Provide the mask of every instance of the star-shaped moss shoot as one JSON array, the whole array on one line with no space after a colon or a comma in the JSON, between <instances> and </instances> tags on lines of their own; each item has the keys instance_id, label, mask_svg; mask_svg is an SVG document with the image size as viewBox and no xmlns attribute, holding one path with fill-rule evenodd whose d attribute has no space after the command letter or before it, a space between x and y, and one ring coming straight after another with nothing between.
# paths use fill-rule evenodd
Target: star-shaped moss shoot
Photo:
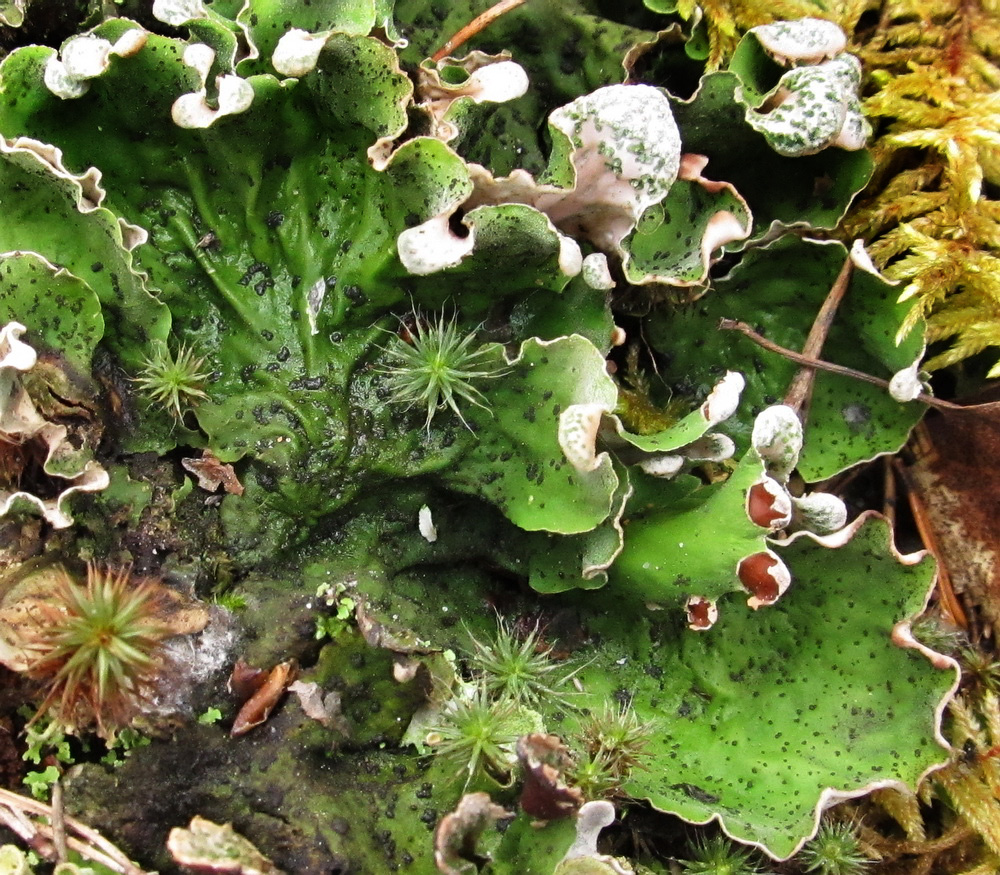
<instances>
[{"instance_id":1,"label":"star-shaped moss shoot","mask_svg":"<svg viewBox=\"0 0 1000 875\"><path fill-rule=\"evenodd\" d=\"M474 347L476 331L464 334L459 330L456 314L449 319L442 313L434 319L414 311L411 323L403 323L400 330L384 349L390 363L382 368L395 401L427 410L425 426L429 434L432 421L437 411L450 408L467 428L471 428L459 408L459 401L463 400L485 410L488 406L482 393L473 385L473 381L500 376L505 370L497 365L497 353L489 346Z\"/></svg>"},{"instance_id":2,"label":"star-shaped moss shoot","mask_svg":"<svg viewBox=\"0 0 1000 875\"><path fill-rule=\"evenodd\" d=\"M92 564L88 568L86 584L82 586L61 568L51 598L41 606L38 627L24 645L32 657L26 673L44 685L45 697L35 718L51 710L61 724L78 730L96 722L100 736L108 738L130 721L148 695L150 687L161 666L161 641L170 633L158 620L158 604L153 584L132 582L129 570L101 569Z\"/></svg>"},{"instance_id":3,"label":"star-shaped moss shoot","mask_svg":"<svg viewBox=\"0 0 1000 875\"><path fill-rule=\"evenodd\" d=\"M172 355L165 342L154 343L152 355L144 359L144 367L133 381L152 403L162 406L178 421L182 420L185 412L209 397L203 388L210 375L202 371L206 359L196 355L191 347L181 344L176 355Z\"/></svg>"}]
</instances>

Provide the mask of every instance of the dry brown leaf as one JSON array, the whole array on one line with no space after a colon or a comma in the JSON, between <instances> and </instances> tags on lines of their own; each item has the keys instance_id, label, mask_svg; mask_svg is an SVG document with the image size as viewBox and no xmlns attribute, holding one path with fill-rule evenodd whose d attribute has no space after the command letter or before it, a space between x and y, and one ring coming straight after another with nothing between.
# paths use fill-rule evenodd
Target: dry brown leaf
<instances>
[{"instance_id":1,"label":"dry brown leaf","mask_svg":"<svg viewBox=\"0 0 1000 875\"><path fill-rule=\"evenodd\" d=\"M199 487L209 492L215 493L221 484L226 493L237 495L243 495L244 489L231 464L222 462L207 449L202 452L202 458L185 458L180 461L184 468L196 476Z\"/></svg>"}]
</instances>

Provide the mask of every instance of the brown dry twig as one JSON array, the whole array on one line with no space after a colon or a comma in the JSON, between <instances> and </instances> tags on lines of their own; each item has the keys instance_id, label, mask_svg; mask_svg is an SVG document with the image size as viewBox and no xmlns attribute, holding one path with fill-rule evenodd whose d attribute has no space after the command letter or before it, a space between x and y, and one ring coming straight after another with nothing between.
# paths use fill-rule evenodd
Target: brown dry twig
<instances>
[{"instance_id":1,"label":"brown dry twig","mask_svg":"<svg viewBox=\"0 0 1000 875\"><path fill-rule=\"evenodd\" d=\"M902 480L905 486L910 510L920 538L937 563L937 589L943 615L948 622L966 631L970 628L969 620L952 583L939 541L925 507L924 501L912 476L898 457L891 461L890 467Z\"/></svg>"},{"instance_id":2,"label":"brown dry twig","mask_svg":"<svg viewBox=\"0 0 1000 875\"><path fill-rule=\"evenodd\" d=\"M54 824L61 820L51 806L37 800L0 788L0 821L18 835L28 846L47 859L53 860L58 859L56 829ZM119 849L95 830L64 814L60 817L66 831L65 842L67 849L75 851L86 859L100 864L122 875L152 875L136 865Z\"/></svg>"},{"instance_id":3,"label":"brown dry twig","mask_svg":"<svg viewBox=\"0 0 1000 875\"><path fill-rule=\"evenodd\" d=\"M848 255L842 267L813 322L802 350L802 355L810 360L818 360L834 320L838 308L848 288L853 270L852 256ZM786 393L784 403L798 414L800 421L805 423L808 417L816 371L810 367L802 367L792 380Z\"/></svg>"},{"instance_id":4,"label":"brown dry twig","mask_svg":"<svg viewBox=\"0 0 1000 875\"><path fill-rule=\"evenodd\" d=\"M889 381L855 369L813 358L779 345L761 335L745 322L725 318L720 320L719 329L738 331L763 348L782 356L806 368L821 370L855 379L888 389ZM933 407L945 410L974 410L978 405L966 406L943 400L921 391L914 399Z\"/></svg>"},{"instance_id":5,"label":"brown dry twig","mask_svg":"<svg viewBox=\"0 0 1000 875\"><path fill-rule=\"evenodd\" d=\"M439 62L471 38L483 30L498 18L507 12L523 4L527 0L502 0L478 16L447 40L431 58L434 63Z\"/></svg>"}]
</instances>

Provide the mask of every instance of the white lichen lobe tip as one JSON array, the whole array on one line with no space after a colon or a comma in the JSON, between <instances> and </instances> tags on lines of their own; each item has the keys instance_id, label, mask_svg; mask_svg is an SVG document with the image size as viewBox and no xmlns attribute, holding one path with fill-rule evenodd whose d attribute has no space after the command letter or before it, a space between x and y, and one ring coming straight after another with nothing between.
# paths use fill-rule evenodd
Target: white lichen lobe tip
<instances>
[{"instance_id":1,"label":"white lichen lobe tip","mask_svg":"<svg viewBox=\"0 0 1000 875\"><path fill-rule=\"evenodd\" d=\"M419 509L418 516L418 530L422 537L429 543L433 543L438 539L437 531L432 519L432 512L428 505L424 505Z\"/></svg>"},{"instance_id":2,"label":"white lichen lobe tip","mask_svg":"<svg viewBox=\"0 0 1000 875\"><path fill-rule=\"evenodd\" d=\"M112 48L112 54L125 58L131 57L137 53L145 46L148 39L148 35L146 31L140 28L135 28L128 31L119 38L114 44Z\"/></svg>"},{"instance_id":3,"label":"white lichen lobe tip","mask_svg":"<svg viewBox=\"0 0 1000 875\"><path fill-rule=\"evenodd\" d=\"M100 75L107 67L108 59L112 46L110 42L104 39L91 36L79 36L68 41L61 50L62 61L69 75L81 79L92 78Z\"/></svg>"},{"instance_id":4,"label":"white lichen lobe tip","mask_svg":"<svg viewBox=\"0 0 1000 875\"><path fill-rule=\"evenodd\" d=\"M668 479L676 475L684 465L685 457L679 455L665 454L659 454L639 461L639 467L650 476Z\"/></svg>"},{"instance_id":5,"label":"white lichen lobe tip","mask_svg":"<svg viewBox=\"0 0 1000 875\"><path fill-rule=\"evenodd\" d=\"M203 43L192 43L185 48L182 56L182 60L185 65L197 71L203 80L207 79L215 58L215 52L211 47Z\"/></svg>"},{"instance_id":6,"label":"white lichen lobe tip","mask_svg":"<svg viewBox=\"0 0 1000 875\"><path fill-rule=\"evenodd\" d=\"M582 260L582 274L584 282L592 288L600 290L608 290L614 288L616 284L611 275L606 255L602 253L591 253Z\"/></svg>"},{"instance_id":7,"label":"white lichen lobe tip","mask_svg":"<svg viewBox=\"0 0 1000 875\"><path fill-rule=\"evenodd\" d=\"M795 62L809 64L814 64L833 57L845 50L847 42L845 32L836 23L816 18L804 18L792 21L782 21L756 27L751 30L765 50L779 63Z\"/></svg>"},{"instance_id":8,"label":"white lichen lobe tip","mask_svg":"<svg viewBox=\"0 0 1000 875\"><path fill-rule=\"evenodd\" d=\"M561 413L558 432L558 441L565 457L579 472L592 472L599 468L605 455L596 453L596 440L603 415L609 411L601 403L573 404Z\"/></svg>"},{"instance_id":9,"label":"white lichen lobe tip","mask_svg":"<svg viewBox=\"0 0 1000 875\"><path fill-rule=\"evenodd\" d=\"M293 27L281 37L272 55L272 64L277 72L289 77L302 77L314 69L331 32L313 33Z\"/></svg>"},{"instance_id":10,"label":"white lichen lobe tip","mask_svg":"<svg viewBox=\"0 0 1000 875\"><path fill-rule=\"evenodd\" d=\"M762 411L755 419L751 437L752 446L765 463L769 474L781 482L785 482L797 463L803 444L803 434L801 422L793 409L785 405L774 405Z\"/></svg>"},{"instance_id":11,"label":"white lichen lobe tip","mask_svg":"<svg viewBox=\"0 0 1000 875\"><path fill-rule=\"evenodd\" d=\"M794 514L797 527L806 529L814 534L827 535L840 531L847 523L847 509L842 499L830 493L818 492L807 494L794 499Z\"/></svg>"},{"instance_id":12,"label":"white lichen lobe tip","mask_svg":"<svg viewBox=\"0 0 1000 875\"><path fill-rule=\"evenodd\" d=\"M172 26L180 26L193 20L207 18L208 14L202 0L154 0L152 11L153 16L158 20Z\"/></svg>"},{"instance_id":13,"label":"white lichen lobe tip","mask_svg":"<svg viewBox=\"0 0 1000 875\"><path fill-rule=\"evenodd\" d=\"M897 372L891 379L889 385L890 396L899 403L904 403L915 400L922 392L924 388L921 381L919 368L920 362L919 359L910 366Z\"/></svg>"},{"instance_id":14,"label":"white lichen lobe tip","mask_svg":"<svg viewBox=\"0 0 1000 875\"><path fill-rule=\"evenodd\" d=\"M470 96L478 102L487 102L502 103L519 98L528 91L529 81L526 71L518 63L508 60L498 62L481 67L472 73L468 85L473 86Z\"/></svg>"},{"instance_id":15,"label":"white lichen lobe tip","mask_svg":"<svg viewBox=\"0 0 1000 875\"><path fill-rule=\"evenodd\" d=\"M860 238L853 241L850 251L850 257L854 266L878 277L882 278L863 242Z\"/></svg>"},{"instance_id":16,"label":"white lichen lobe tip","mask_svg":"<svg viewBox=\"0 0 1000 875\"><path fill-rule=\"evenodd\" d=\"M215 57L214 49L204 44L194 43L185 48L182 62L196 71L201 79L201 89L182 95L172 104L171 115L176 126L186 129L204 129L210 127L219 117L242 113L253 104L254 91L250 82L232 74L223 74L216 78L218 93L217 108L213 108L208 102L207 80Z\"/></svg>"},{"instance_id":17,"label":"white lichen lobe tip","mask_svg":"<svg viewBox=\"0 0 1000 875\"><path fill-rule=\"evenodd\" d=\"M253 88L247 81L235 75L227 74L218 78L218 101L220 114L234 114L242 112L249 108L253 99Z\"/></svg>"},{"instance_id":18,"label":"white lichen lobe tip","mask_svg":"<svg viewBox=\"0 0 1000 875\"><path fill-rule=\"evenodd\" d=\"M583 858L594 857L598 856L597 843L601 830L613 823L615 818L615 810L613 804L605 800L597 800L585 803L580 809L577 815L576 834L576 839L567 851L562 862Z\"/></svg>"},{"instance_id":19,"label":"white lichen lobe tip","mask_svg":"<svg viewBox=\"0 0 1000 875\"><path fill-rule=\"evenodd\" d=\"M702 412L708 422L713 425L726 420L735 413L743 390L745 386L745 380L741 373L728 370L726 374L716 385L702 406Z\"/></svg>"},{"instance_id":20,"label":"white lichen lobe tip","mask_svg":"<svg viewBox=\"0 0 1000 875\"><path fill-rule=\"evenodd\" d=\"M450 214L445 213L431 218L420 225L402 231L397 238L397 252L402 263L409 273L416 275L427 275L457 265L472 252L475 242L474 228L470 228L467 236L461 237L452 231L449 224Z\"/></svg>"},{"instance_id":21,"label":"white lichen lobe tip","mask_svg":"<svg viewBox=\"0 0 1000 875\"><path fill-rule=\"evenodd\" d=\"M579 244L572 238L563 234L558 234L559 252L558 262L561 272L568 277L575 277L581 272L583 265L583 257Z\"/></svg>"},{"instance_id":22,"label":"white lichen lobe tip","mask_svg":"<svg viewBox=\"0 0 1000 875\"><path fill-rule=\"evenodd\" d=\"M102 75L109 68L112 55L126 58L137 54L145 45L149 34L141 28L137 27L127 31L113 44L107 40L90 34L73 37L64 44L59 55L51 55L46 63L43 74L43 81L50 92L63 99L71 99L83 96L89 89L91 80Z\"/></svg>"},{"instance_id":23,"label":"white lichen lobe tip","mask_svg":"<svg viewBox=\"0 0 1000 875\"><path fill-rule=\"evenodd\" d=\"M19 339L27 330L23 324L16 322L8 322L0 331L0 369L11 368L20 371L27 371L34 367L37 360L37 354L33 348ZM0 405L5 400L0 397Z\"/></svg>"}]
</instances>

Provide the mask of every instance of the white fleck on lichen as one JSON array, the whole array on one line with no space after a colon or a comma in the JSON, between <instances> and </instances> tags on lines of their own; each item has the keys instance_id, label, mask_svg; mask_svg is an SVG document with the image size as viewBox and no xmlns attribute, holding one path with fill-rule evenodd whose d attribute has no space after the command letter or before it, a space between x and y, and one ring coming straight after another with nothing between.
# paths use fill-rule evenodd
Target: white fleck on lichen
<instances>
[{"instance_id":1,"label":"white fleck on lichen","mask_svg":"<svg viewBox=\"0 0 1000 875\"><path fill-rule=\"evenodd\" d=\"M438 536L436 528L433 522L431 509L425 504L418 510L418 528L420 535L429 543L434 543Z\"/></svg>"},{"instance_id":2,"label":"white fleck on lichen","mask_svg":"<svg viewBox=\"0 0 1000 875\"><path fill-rule=\"evenodd\" d=\"M318 333L318 327L317 320L325 295L327 287L327 283L325 278L319 278L310 289L307 295L307 316L310 327L310 334L314 336Z\"/></svg>"}]
</instances>

